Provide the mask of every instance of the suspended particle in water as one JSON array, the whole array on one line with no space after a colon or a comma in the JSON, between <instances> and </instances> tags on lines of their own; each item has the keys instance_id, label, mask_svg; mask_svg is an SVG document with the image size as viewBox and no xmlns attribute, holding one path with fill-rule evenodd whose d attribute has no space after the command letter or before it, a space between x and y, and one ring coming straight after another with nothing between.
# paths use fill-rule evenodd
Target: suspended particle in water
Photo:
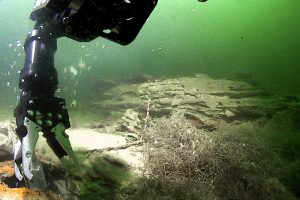
<instances>
[{"instance_id":1,"label":"suspended particle in water","mask_svg":"<svg viewBox=\"0 0 300 200\"><path fill-rule=\"evenodd\" d=\"M104 43L102 46L103 50L104 49L106 45Z\"/></svg>"},{"instance_id":2,"label":"suspended particle in water","mask_svg":"<svg viewBox=\"0 0 300 200\"><path fill-rule=\"evenodd\" d=\"M78 71L74 66L70 66L70 72L75 76L77 76L78 75Z\"/></svg>"},{"instance_id":3,"label":"suspended particle in water","mask_svg":"<svg viewBox=\"0 0 300 200\"><path fill-rule=\"evenodd\" d=\"M18 40L16 46L19 47L22 45L20 40Z\"/></svg>"},{"instance_id":4,"label":"suspended particle in water","mask_svg":"<svg viewBox=\"0 0 300 200\"><path fill-rule=\"evenodd\" d=\"M102 32L106 34L108 34L112 32L112 30L110 29L104 29Z\"/></svg>"},{"instance_id":5,"label":"suspended particle in water","mask_svg":"<svg viewBox=\"0 0 300 200\"><path fill-rule=\"evenodd\" d=\"M7 82L6 86L7 84L7 87L10 87L10 82Z\"/></svg>"},{"instance_id":6,"label":"suspended particle in water","mask_svg":"<svg viewBox=\"0 0 300 200\"><path fill-rule=\"evenodd\" d=\"M8 46L10 47L8 48L12 47L12 45L10 42Z\"/></svg>"},{"instance_id":7,"label":"suspended particle in water","mask_svg":"<svg viewBox=\"0 0 300 200\"><path fill-rule=\"evenodd\" d=\"M65 67L63 71L65 72L63 73L67 73L67 68Z\"/></svg>"},{"instance_id":8,"label":"suspended particle in water","mask_svg":"<svg viewBox=\"0 0 300 200\"><path fill-rule=\"evenodd\" d=\"M77 101L74 99L73 99L70 105L72 107L76 107L77 105Z\"/></svg>"},{"instance_id":9,"label":"suspended particle in water","mask_svg":"<svg viewBox=\"0 0 300 200\"><path fill-rule=\"evenodd\" d=\"M86 66L85 61L84 63L82 59L81 58L78 64L78 67L82 69L84 69Z\"/></svg>"}]
</instances>

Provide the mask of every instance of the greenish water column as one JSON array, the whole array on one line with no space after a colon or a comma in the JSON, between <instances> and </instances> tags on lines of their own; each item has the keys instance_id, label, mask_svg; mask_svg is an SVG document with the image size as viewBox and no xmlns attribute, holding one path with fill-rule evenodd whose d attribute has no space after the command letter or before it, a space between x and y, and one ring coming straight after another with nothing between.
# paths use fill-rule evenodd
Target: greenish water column
<instances>
[{"instance_id":1,"label":"greenish water column","mask_svg":"<svg viewBox=\"0 0 300 200\"><path fill-rule=\"evenodd\" d=\"M202 3L195 0L184 1L180 0L160 0L158 5L134 42L127 46L121 46L101 38L89 43L80 43L66 39L60 39L56 59L56 66L59 72L61 93L63 97L71 98L75 90L81 101L89 100L92 95L92 89L99 79L121 79L139 74L147 74L160 77L169 77L191 75L198 73L205 73L216 78L231 78L247 77L258 83L269 92L285 95L299 96L300 58L300 31L299 24L300 14L299 10L300 4L298 0L275 1L265 0L212 0ZM0 2L0 57L0 110L12 110L16 103L18 75L18 71L22 68L24 57L22 46L27 32L31 30L33 23L29 21L28 17L34 1L4 0Z\"/></svg>"}]
</instances>

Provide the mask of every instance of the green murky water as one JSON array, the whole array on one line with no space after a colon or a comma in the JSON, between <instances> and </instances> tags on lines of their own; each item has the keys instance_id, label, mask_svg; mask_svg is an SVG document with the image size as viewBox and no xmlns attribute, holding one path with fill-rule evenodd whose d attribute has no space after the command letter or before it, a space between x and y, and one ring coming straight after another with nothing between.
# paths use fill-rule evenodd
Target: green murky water
<instances>
[{"instance_id":1,"label":"green murky water","mask_svg":"<svg viewBox=\"0 0 300 200\"><path fill-rule=\"evenodd\" d=\"M159 76L177 76L198 73L205 73L211 76L221 78L233 78L246 77L258 83L269 92L285 95L300 95L299 83L300 71L300 39L299 14L300 2L296 0L276 1L264 0L260 1L248 0L219 0L203 3L193 0L183 2L179 0L168 1L161 0L135 41L128 46L121 46L101 38L89 43L80 43L66 39L60 39L58 43L58 50L56 54L56 67L59 73L60 79L61 96L77 100L84 103L85 99L89 99L97 80L103 77L117 79L143 74ZM24 57L22 46L27 32L31 30L33 24L28 18L34 1L4 0L0 2L0 56L0 101L1 111L13 108L16 103L18 75L18 71L22 68ZM77 96L73 96L76 89Z\"/></svg>"},{"instance_id":2,"label":"green murky water","mask_svg":"<svg viewBox=\"0 0 300 200\"><path fill-rule=\"evenodd\" d=\"M134 42L127 46L121 46L105 39L99 38L89 43L81 43L65 38L59 39L55 60L55 65L59 74L60 90L56 95L66 98L68 109L74 101L78 108L99 97L95 93L100 92L110 87L108 80L124 80L144 74L157 77L176 77L203 73L215 78L226 79L246 80L256 84L266 92L282 96L289 96L291 100L299 101L293 96L300 97L300 28L299 24L300 16L300 0L287 0L283 1L275 0L209 0L205 3L201 3L196 0L159 0L159 3ZM32 31L33 23L28 19L35 0L1 0L0 5L0 120L8 118L12 119L13 110L17 104L19 72L23 66L25 56L23 46L27 32ZM265 134L275 147L274 153L281 159L275 172L280 174L281 181L290 188L299 196L297 189L299 181L299 174L297 170L299 166L299 117L295 118L295 130L290 130L291 125L281 120L286 117L281 115L275 124L286 126L285 132Z\"/></svg>"}]
</instances>

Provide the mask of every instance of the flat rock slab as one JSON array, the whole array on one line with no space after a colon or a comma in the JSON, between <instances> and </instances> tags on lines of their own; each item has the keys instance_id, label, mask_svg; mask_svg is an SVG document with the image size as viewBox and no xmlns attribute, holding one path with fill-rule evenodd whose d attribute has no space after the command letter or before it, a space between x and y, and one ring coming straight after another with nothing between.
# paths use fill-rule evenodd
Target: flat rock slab
<instances>
[{"instance_id":1,"label":"flat rock slab","mask_svg":"<svg viewBox=\"0 0 300 200\"><path fill-rule=\"evenodd\" d=\"M110 134L106 133L101 133L95 130L86 128L80 128L78 129L69 129L65 131L69 135L69 139L71 143L72 147L74 151L79 150L90 150L101 149L112 148L124 145L126 144L126 138L119 135ZM46 142L46 140L44 137L40 136L40 137L37 144L36 150L37 156L41 159L45 161L49 161L53 163L59 163L59 161L50 148Z\"/></svg>"},{"instance_id":2,"label":"flat rock slab","mask_svg":"<svg viewBox=\"0 0 300 200\"><path fill-rule=\"evenodd\" d=\"M124 137L117 135L109 134L105 133L101 133L91 129L71 129L66 131L66 132L69 136L69 138L73 148L76 150L77 149L84 149L88 150L97 149L101 149L111 147L115 147L119 146L124 145L126 144L126 140Z\"/></svg>"}]
</instances>

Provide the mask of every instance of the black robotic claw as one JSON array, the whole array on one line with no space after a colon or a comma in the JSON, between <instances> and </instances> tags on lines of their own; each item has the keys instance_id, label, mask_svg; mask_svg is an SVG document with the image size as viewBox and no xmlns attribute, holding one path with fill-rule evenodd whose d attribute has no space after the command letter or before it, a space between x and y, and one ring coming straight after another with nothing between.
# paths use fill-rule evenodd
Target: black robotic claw
<instances>
[{"instance_id":1,"label":"black robotic claw","mask_svg":"<svg viewBox=\"0 0 300 200\"><path fill-rule=\"evenodd\" d=\"M15 110L14 114L16 118L17 129L16 130L19 140L14 146L15 174L20 181L24 179L28 187L33 188L42 189L47 186L42 166L36 158L35 153L35 147L39 136L39 132L43 132L48 144L60 159L67 155L73 157L73 152L68 137L64 130L70 127L69 118L64 99L58 98L54 96L55 91L58 85L57 73L54 67L54 56L56 49L56 35L53 35L45 20L38 20L34 30L28 36L25 43L25 47L26 55L24 67L20 74L19 86L21 91L19 104Z\"/></svg>"},{"instance_id":2,"label":"black robotic claw","mask_svg":"<svg viewBox=\"0 0 300 200\"><path fill-rule=\"evenodd\" d=\"M65 36L75 40L88 42L100 36L120 44L126 45L133 41L149 16L157 3L157 0L36 0L35 5L30 17L36 23L33 31L29 33L24 46L26 54L25 63L20 75L19 85L20 89L20 100L19 104L15 110L15 114L17 127L16 132L19 139L14 145L15 175L20 180L25 179L28 187L42 189L47 186L42 167L35 156L35 146L39 136L38 133L42 131L49 145L58 157L70 156L73 157L73 151L67 135L65 131L70 125L68 113L65 107L65 100L54 96L58 83L57 72L54 66L54 57L57 47L57 38Z\"/></svg>"}]
</instances>

